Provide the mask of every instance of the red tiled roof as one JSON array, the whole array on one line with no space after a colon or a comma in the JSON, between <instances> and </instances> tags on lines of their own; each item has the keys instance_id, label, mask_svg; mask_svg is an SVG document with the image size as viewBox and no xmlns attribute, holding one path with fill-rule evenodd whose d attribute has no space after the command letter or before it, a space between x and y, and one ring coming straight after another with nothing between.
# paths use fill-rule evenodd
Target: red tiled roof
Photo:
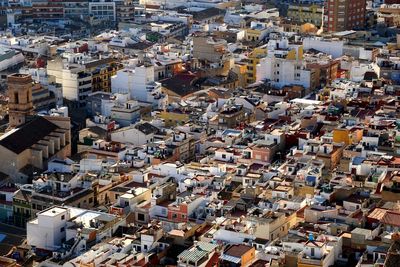
<instances>
[{"instance_id":1,"label":"red tiled roof","mask_svg":"<svg viewBox=\"0 0 400 267\"><path fill-rule=\"evenodd\" d=\"M400 157L393 157L392 159L388 160L381 159L376 163L379 165L400 165Z\"/></svg>"},{"instance_id":2,"label":"red tiled roof","mask_svg":"<svg viewBox=\"0 0 400 267\"><path fill-rule=\"evenodd\" d=\"M252 249L252 247L250 246L239 244L241 245L233 245L226 250L225 253L226 254L230 256L241 258L245 253Z\"/></svg>"},{"instance_id":3,"label":"red tiled roof","mask_svg":"<svg viewBox=\"0 0 400 267\"><path fill-rule=\"evenodd\" d=\"M381 221L384 224L386 224L394 226L400 227L400 213L392 211L387 211L385 215L383 217Z\"/></svg>"},{"instance_id":4,"label":"red tiled roof","mask_svg":"<svg viewBox=\"0 0 400 267\"><path fill-rule=\"evenodd\" d=\"M218 266L219 259L219 255L218 253L214 253L212 257L209 260L206 265L206 267L211 267Z\"/></svg>"}]
</instances>

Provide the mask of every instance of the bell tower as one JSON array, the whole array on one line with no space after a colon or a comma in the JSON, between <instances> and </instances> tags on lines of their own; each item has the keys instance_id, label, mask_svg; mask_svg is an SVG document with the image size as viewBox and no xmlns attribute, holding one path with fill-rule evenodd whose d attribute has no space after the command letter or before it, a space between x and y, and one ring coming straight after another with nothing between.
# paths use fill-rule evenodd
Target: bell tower
<instances>
[{"instance_id":1,"label":"bell tower","mask_svg":"<svg viewBox=\"0 0 400 267\"><path fill-rule=\"evenodd\" d=\"M8 101L9 115L9 128L15 128L25 123L27 115L33 115L32 87L32 83L33 81L31 75L27 74L12 74L7 77L8 89L9 103Z\"/></svg>"}]
</instances>

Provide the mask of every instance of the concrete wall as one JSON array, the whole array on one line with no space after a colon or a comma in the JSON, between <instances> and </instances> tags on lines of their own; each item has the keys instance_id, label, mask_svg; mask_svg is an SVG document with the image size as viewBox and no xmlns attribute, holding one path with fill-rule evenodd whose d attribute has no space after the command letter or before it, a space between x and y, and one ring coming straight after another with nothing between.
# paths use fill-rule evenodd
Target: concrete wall
<instances>
[{"instance_id":1,"label":"concrete wall","mask_svg":"<svg viewBox=\"0 0 400 267\"><path fill-rule=\"evenodd\" d=\"M308 50L312 48L323 52L332 55L333 58L337 58L343 55L344 43L343 41L335 41L318 39L310 38L304 38L303 42L304 50Z\"/></svg>"},{"instance_id":2,"label":"concrete wall","mask_svg":"<svg viewBox=\"0 0 400 267\"><path fill-rule=\"evenodd\" d=\"M111 136L111 140L114 141L124 143L128 143L132 144L136 146L140 146L150 142L151 139L153 139L153 134L149 135L146 135L140 131L134 128L130 128L126 127L128 128L124 128L112 133Z\"/></svg>"},{"instance_id":3,"label":"concrete wall","mask_svg":"<svg viewBox=\"0 0 400 267\"><path fill-rule=\"evenodd\" d=\"M61 228L66 226L66 221L68 216L67 212L63 212L54 216L47 216L39 214L37 219L33 221L27 223L27 240L28 244L35 247L49 250L53 250L57 247L61 246L62 242L61 243L62 239L66 237L66 231L61 231ZM64 216L64 219L61 217Z\"/></svg>"},{"instance_id":4,"label":"concrete wall","mask_svg":"<svg viewBox=\"0 0 400 267\"><path fill-rule=\"evenodd\" d=\"M31 153L30 149L28 149L24 151L20 154L18 155L2 146L0 146L0 171L14 178L16 182L20 182L19 179L22 178L17 176L19 170L25 166L30 163L31 157Z\"/></svg>"}]
</instances>

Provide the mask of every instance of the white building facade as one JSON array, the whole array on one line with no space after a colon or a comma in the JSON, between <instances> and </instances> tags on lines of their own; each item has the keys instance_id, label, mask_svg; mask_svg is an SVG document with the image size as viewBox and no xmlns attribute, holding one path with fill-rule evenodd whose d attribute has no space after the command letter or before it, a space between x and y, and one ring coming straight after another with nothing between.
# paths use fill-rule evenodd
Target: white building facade
<instances>
[{"instance_id":1,"label":"white building facade","mask_svg":"<svg viewBox=\"0 0 400 267\"><path fill-rule=\"evenodd\" d=\"M288 85L299 85L305 88L310 88L311 84L312 76L311 77L312 72L304 67L302 60L291 60L283 58L278 58L273 55L270 55L265 58L260 59L260 63L257 66L256 82L268 80L275 86L281 88Z\"/></svg>"},{"instance_id":2,"label":"white building facade","mask_svg":"<svg viewBox=\"0 0 400 267\"><path fill-rule=\"evenodd\" d=\"M164 107L166 103L166 97L162 94L161 89L161 84L154 81L154 67L146 65L141 65L134 68L126 68L117 72L117 75L113 76L111 80L111 87L112 93L128 93L132 99L136 100L140 102L151 103L156 106L160 108Z\"/></svg>"}]
</instances>

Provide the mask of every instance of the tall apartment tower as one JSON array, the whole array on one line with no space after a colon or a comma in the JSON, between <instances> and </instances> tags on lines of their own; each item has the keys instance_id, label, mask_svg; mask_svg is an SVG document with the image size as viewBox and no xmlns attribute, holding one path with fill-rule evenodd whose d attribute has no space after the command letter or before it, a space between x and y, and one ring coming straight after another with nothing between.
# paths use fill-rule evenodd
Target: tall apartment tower
<instances>
[{"instance_id":1,"label":"tall apartment tower","mask_svg":"<svg viewBox=\"0 0 400 267\"><path fill-rule=\"evenodd\" d=\"M32 86L33 81L31 75L25 74L12 74L7 77L9 102L8 104L9 110L9 128L14 128L20 126L26 122L26 117L33 114Z\"/></svg>"},{"instance_id":2,"label":"tall apartment tower","mask_svg":"<svg viewBox=\"0 0 400 267\"><path fill-rule=\"evenodd\" d=\"M325 0L325 16L324 27L325 31L330 32L334 32L350 30L357 29L362 29L365 27L366 19L366 0Z\"/></svg>"}]
</instances>

